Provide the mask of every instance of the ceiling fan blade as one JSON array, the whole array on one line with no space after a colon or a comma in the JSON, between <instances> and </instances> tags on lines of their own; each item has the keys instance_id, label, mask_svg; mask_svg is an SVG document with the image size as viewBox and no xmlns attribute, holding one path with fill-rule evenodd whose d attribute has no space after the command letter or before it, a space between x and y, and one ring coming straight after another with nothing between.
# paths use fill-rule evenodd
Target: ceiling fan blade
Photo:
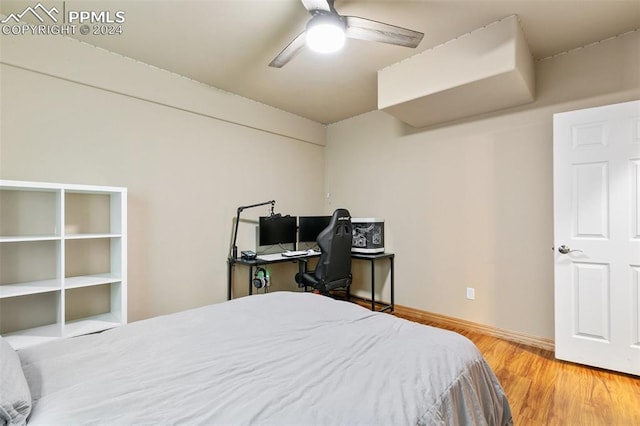
<instances>
[{"instance_id":1,"label":"ceiling fan blade","mask_svg":"<svg viewBox=\"0 0 640 426\"><path fill-rule=\"evenodd\" d=\"M305 8L313 15L319 11L331 13L335 13L335 10L333 6L334 0L301 0Z\"/></svg>"},{"instance_id":2,"label":"ceiling fan blade","mask_svg":"<svg viewBox=\"0 0 640 426\"><path fill-rule=\"evenodd\" d=\"M342 16L346 21L346 36L349 38L386 43L413 48L417 47L421 41L424 35L423 33L400 27L359 17L351 16Z\"/></svg>"},{"instance_id":3,"label":"ceiling fan blade","mask_svg":"<svg viewBox=\"0 0 640 426\"><path fill-rule=\"evenodd\" d=\"M305 32L303 31L278 54L269 64L270 67L280 68L290 61L293 57L299 53L305 45Z\"/></svg>"}]
</instances>

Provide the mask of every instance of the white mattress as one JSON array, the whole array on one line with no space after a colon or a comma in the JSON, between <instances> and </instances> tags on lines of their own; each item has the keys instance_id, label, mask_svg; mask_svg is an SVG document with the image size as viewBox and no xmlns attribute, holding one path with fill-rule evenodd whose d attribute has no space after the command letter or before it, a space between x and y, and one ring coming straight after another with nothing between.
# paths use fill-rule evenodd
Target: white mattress
<instances>
[{"instance_id":1,"label":"white mattress","mask_svg":"<svg viewBox=\"0 0 640 426\"><path fill-rule=\"evenodd\" d=\"M265 295L257 295L134 323L99 334L58 341L18 351L34 402L28 425L158 425L167 424L234 425L253 424L276 425L359 425L512 424L507 400L499 383L475 346L461 335L399 319L387 314L372 312L356 305L308 293L275 292Z\"/></svg>"}]
</instances>

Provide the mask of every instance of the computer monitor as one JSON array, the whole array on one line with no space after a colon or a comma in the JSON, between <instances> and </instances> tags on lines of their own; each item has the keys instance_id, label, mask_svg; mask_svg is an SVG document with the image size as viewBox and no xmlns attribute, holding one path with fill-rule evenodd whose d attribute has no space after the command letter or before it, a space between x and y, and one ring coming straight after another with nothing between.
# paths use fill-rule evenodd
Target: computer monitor
<instances>
[{"instance_id":1,"label":"computer monitor","mask_svg":"<svg viewBox=\"0 0 640 426\"><path fill-rule=\"evenodd\" d=\"M268 216L259 218L259 245L264 246L280 244L296 244L296 236L297 216Z\"/></svg>"},{"instance_id":2,"label":"computer monitor","mask_svg":"<svg viewBox=\"0 0 640 426\"><path fill-rule=\"evenodd\" d=\"M320 232L322 232L329 224L332 216L299 216L299 225L298 242L315 242Z\"/></svg>"}]
</instances>

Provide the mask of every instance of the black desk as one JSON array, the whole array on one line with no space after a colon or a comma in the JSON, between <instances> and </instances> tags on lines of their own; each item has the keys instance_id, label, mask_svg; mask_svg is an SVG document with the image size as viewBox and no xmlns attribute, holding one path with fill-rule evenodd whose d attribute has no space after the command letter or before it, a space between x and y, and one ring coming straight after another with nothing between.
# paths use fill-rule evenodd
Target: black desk
<instances>
[{"instance_id":1,"label":"black desk","mask_svg":"<svg viewBox=\"0 0 640 426\"><path fill-rule=\"evenodd\" d=\"M236 259L228 257L228 300L232 300L233 278L233 269L236 264L247 266L249 267L249 294L253 294L253 287L252 283L253 275L253 268L263 265L286 262L295 262L299 259L311 259L321 256L318 252L317 254L307 255L295 257L290 257L271 255L267 258L259 258L248 260L240 258ZM378 311L394 311L394 253L379 253L373 254L351 253L351 259L369 261L371 266L371 310L376 310L375 293L375 261L381 259L388 259L390 263L390 303L381 307ZM349 287L347 290L347 298L350 298Z\"/></svg>"},{"instance_id":2,"label":"black desk","mask_svg":"<svg viewBox=\"0 0 640 426\"><path fill-rule=\"evenodd\" d=\"M378 311L384 311L389 310L390 312L394 312L394 263L395 253L383 253L370 254L352 253L351 255L352 259L362 260L366 260L370 262L371 274L371 310L376 310L375 305L375 261L379 259L388 259L390 263L390 304L381 307Z\"/></svg>"}]
</instances>

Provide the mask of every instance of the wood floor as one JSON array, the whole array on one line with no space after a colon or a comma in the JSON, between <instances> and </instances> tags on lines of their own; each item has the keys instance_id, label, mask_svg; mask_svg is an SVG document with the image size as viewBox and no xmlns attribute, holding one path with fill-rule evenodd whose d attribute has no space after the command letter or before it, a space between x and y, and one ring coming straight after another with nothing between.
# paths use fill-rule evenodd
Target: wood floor
<instances>
[{"instance_id":1,"label":"wood floor","mask_svg":"<svg viewBox=\"0 0 640 426\"><path fill-rule=\"evenodd\" d=\"M508 397L516 426L539 425L573 425L640 426L640 377L620 374L556 360L552 352L508 341L471 331L446 327L464 335L476 344L496 374ZM439 326L425 321L419 321L428 325Z\"/></svg>"}]
</instances>

